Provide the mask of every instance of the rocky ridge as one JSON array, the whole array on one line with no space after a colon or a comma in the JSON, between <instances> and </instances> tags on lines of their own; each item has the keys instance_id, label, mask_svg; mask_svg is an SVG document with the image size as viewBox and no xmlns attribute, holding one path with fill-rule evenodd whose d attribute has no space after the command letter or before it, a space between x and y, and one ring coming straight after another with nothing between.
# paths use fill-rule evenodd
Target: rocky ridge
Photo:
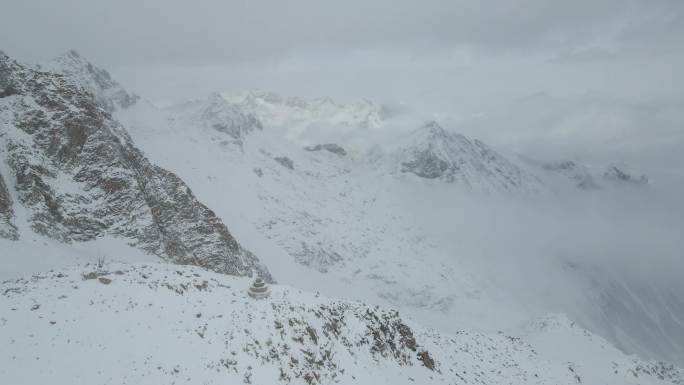
<instances>
[{"instance_id":1,"label":"rocky ridge","mask_svg":"<svg viewBox=\"0 0 684 385\"><path fill-rule=\"evenodd\" d=\"M110 113L121 109L125 109L135 104L140 100L139 96L128 92L116 81L112 77L106 70L95 66L74 50L70 50L56 58L46 65L44 69L51 72L60 73L69 79L71 83L77 84L89 92L93 94L98 104L103 108Z\"/></svg>"},{"instance_id":2,"label":"rocky ridge","mask_svg":"<svg viewBox=\"0 0 684 385\"><path fill-rule=\"evenodd\" d=\"M521 169L479 140L471 140L460 134L449 132L433 121L423 125L406 138L404 142L392 155L394 166L399 173L409 173L425 179L430 179L459 184L470 190L482 192L536 192L541 190L541 183L537 178Z\"/></svg>"},{"instance_id":3,"label":"rocky ridge","mask_svg":"<svg viewBox=\"0 0 684 385\"><path fill-rule=\"evenodd\" d=\"M71 77L22 65L0 53L0 88L4 90L0 103L0 152L11 173L3 177L15 179L4 190L13 186L18 197L15 207L27 211L28 225L33 232L65 242L84 241L107 235L126 238L130 244L175 263L199 265L220 272L238 275L258 274L271 281L270 273L253 254L241 247L214 212L198 201L185 183L174 174L151 163L135 146L123 126L112 118L105 103ZM4 205L0 219L11 216L12 205ZM103 74L92 66L94 75Z\"/></svg>"}]
</instances>

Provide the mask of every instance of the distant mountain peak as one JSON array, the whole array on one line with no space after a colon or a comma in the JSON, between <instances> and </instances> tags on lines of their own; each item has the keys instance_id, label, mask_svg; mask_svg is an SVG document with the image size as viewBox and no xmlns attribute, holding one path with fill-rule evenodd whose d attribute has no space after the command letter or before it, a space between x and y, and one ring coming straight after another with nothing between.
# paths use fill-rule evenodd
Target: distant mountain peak
<instances>
[{"instance_id":1,"label":"distant mountain peak","mask_svg":"<svg viewBox=\"0 0 684 385\"><path fill-rule=\"evenodd\" d=\"M262 123L253 114L246 112L239 106L227 100L219 93L213 92L206 99L193 101L170 107L171 113L176 124L199 127L209 128L228 135L238 144L242 144L248 134L257 130L262 130Z\"/></svg>"},{"instance_id":2,"label":"distant mountain peak","mask_svg":"<svg viewBox=\"0 0 684 385\"><path fill-rule=\"evenodd\" d=\"M341 103L330 97L325 97L307 100L296 96L282 96L272 92L257 90L247 92L240 95L229 97L230 100L257 117L267 125L288 126L305 125L330 126L341 127L376 128L382 125L386 114L384 106L364 99L349 103Z\"/></svg>"},{"instance_id":3,"label":"distant mountain peak","mask_svg":"<svg viewBox=\"0 0 684 385\"><path fill-rule=\"evenodd\" d=\"M528 174L510 161L479 140L470 140L461 134L448 131L435 121L428 121L407 137L395 152L393 157L396 166L401 173L409 173L425 179L434 179L462 185L471 190L491 192L506 190L531 192L539 190L541 186L540 182L533 176Z\"/></svg>"}]
</instances>

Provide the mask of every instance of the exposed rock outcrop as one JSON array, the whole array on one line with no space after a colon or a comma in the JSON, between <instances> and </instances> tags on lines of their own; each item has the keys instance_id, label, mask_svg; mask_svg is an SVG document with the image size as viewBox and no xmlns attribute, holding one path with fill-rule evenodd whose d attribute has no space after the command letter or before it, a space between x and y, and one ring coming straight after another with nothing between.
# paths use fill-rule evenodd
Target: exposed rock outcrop
<instances>
[{"instance_id":1,"label":"exposed rock outcrop","mask_svg":"<svg viewBox=\"0 0 684 385\"><path fill-rule=\"evenodd\" d=\"M294 164L293 161L289 158L285 156L278 156L280 157L275 157L274 160L283 166L291 170L295 169L294 168Z\"/></svg>"},{"instance_id":2,"label":"exposed rock outcrop","mask_svg":"<svg viewBox=\"0 0 684 385\"><path fill-rule=\"evenodd\" d=\"M638 185L645 185L649 183L648 178L644 175L639 176L641 177L636 177L624 171L616 166L610 166L603 174L604 179L614 182L624 182L633 184Z\"/></svg>"},{"instance_id":3,"label":"exposed rock outcrop","mask_svg":"<svg viewBox=\"0 0 684 385\"><path fill-rule=\"evenodd\" d=\"M325 150L338 155L340 156L344 156L347 154L344 148L334 143L330 143L328 144L318 144L314 146L311 146L305 147L305 150L314 152L317 151Z\"/></svg>"},{"instance_id":4,"label":"exposed rock outcrop","mask_svg":"<svg viewBox=\"0 0 684 385\"><path fill-rule=\"evenodd\" d=\"M254 272L268 280L272 279L268 271L253 254L241 247L221 221L210 209L198 201L184 182L174 174L151 163L134 145L124 128L110 116L107 106L69 76L37 70L20 64L5 55L0 55L0 88L14 90L14 95L0 99L0 141L15 181L19 202L29 210L31 228L37 233L66 242L90 240L107 234L127 238L131 244L174 263L198 265L218 272L237 275L250 275Z\"/></svg>"}]
</instances>

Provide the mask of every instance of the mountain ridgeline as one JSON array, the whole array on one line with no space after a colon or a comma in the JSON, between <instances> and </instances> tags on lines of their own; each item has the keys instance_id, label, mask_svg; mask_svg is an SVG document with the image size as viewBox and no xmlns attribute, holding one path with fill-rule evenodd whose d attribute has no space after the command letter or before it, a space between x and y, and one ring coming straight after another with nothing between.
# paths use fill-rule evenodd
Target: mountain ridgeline
<instances>
[{"instance_id":1,"label":"mountain ridgeline","mask_svg":"<svg viewBox=\"0 0 684 385\"><path fill-rule=\"evenodd\" d=\"M133 101L118 92L113 93L114 98L106 98L107 93L96 93L97 87L113 85L101 81L86 82L92 89L74 81L73 74L90 74L101 80L110 78L88 63L86 72L75 69L65 74L47 72L18 63L3 53L0 57L0 151L3 163L0 187L0 236L11 239L21 236L18 211L23 211L28 230L62 242L87 241L108 235L124 238L132 245L174 263L198 265L219 272L237 275L258 274L270 281L272 277L268 270L255 256L240 245L213 211L197 200L187 185L173 173L151 163L135 146L125 129L109 115L112 108ZM14 194L19 202L11 200ZM78 54L69 54L72 59Z\"/></svg>"}]
</instances>

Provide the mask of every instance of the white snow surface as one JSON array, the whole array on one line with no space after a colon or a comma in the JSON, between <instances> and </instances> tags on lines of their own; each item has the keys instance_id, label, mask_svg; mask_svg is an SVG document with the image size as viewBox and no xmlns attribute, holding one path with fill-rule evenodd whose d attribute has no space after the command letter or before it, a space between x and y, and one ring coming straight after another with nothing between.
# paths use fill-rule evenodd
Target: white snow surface
<instances>
[{"instance_id":1,"label":"white snow surface","mask_svg":"<svg viewBox=\"0 0 684 385\"><path fill-rule=\"evenodd\" d=\"M88 264L6 281L0 284L0 374L5 384L157 384L161 383L346 384L458 384L475 383L498 384L673 384L682 382L682 373L674 367L642 362L627 356L560 316L550 316L530 325L524 338L503 333L485 334L464 331L447 334L424 328L390 310L370 307L361 303L335 300L287 286L274 285L270 298L255 300L247 295L248 279L211 273L199 268L160 264ZM418 354L427 352L435 366L430 370Z\"/></svg>"}]
</instances>

